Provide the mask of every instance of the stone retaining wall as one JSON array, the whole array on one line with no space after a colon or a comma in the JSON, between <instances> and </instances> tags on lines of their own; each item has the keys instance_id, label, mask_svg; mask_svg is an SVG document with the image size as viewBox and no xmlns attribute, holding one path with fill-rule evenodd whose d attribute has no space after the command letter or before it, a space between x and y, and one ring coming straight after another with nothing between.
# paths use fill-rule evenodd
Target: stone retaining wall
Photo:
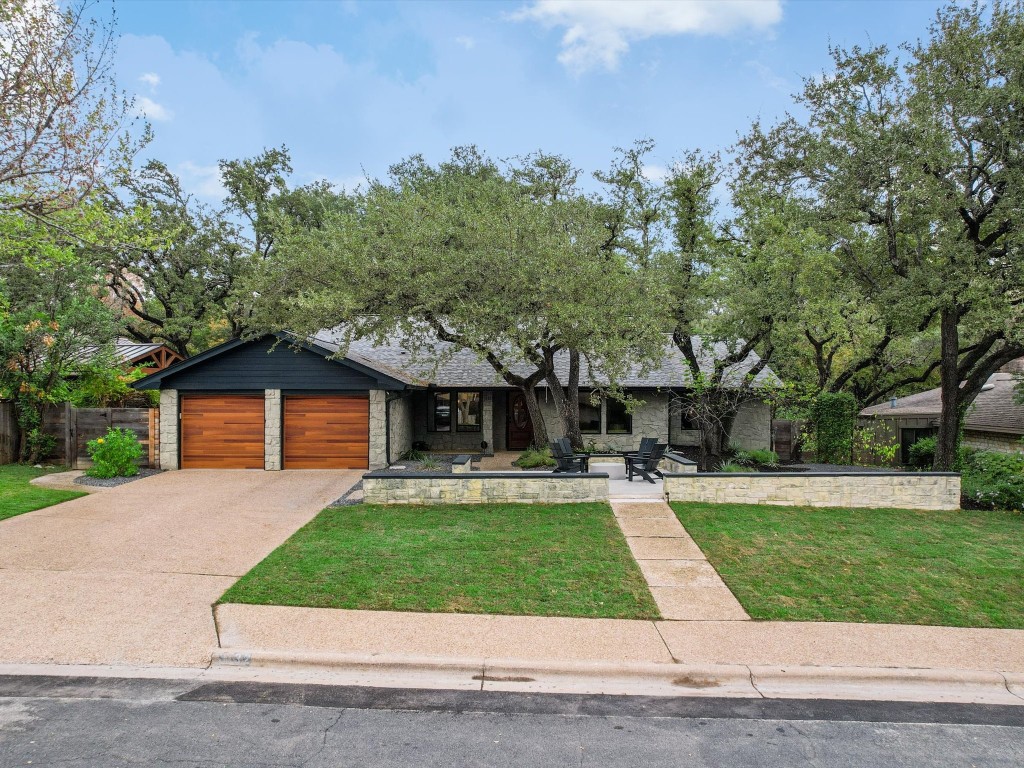
<instances>
[{"instance_id":1,"label":"stone retaining wall","mask_svg":"<svg viewBox=\"0 0 1024 768\"><path fill-rule=\"evenodd\" d=\"M608 475L600 473L582 474L564 474L517 472L497 473L473 472L462 474L450 474L376 473L372 472L363 476L364 503L373 504L411 504L510 503L557 503L602 501L608 499Z\"/></svg>"},{"instance_id":2,"label":"stone retaining wall","mask_svg":"<svg viewBox=\"0 0 1024 768\"><path fill-rule=\"evenodd\" d=\"M952 510L960 507L960 475L956 473L878 472L874 473L749 473L665 474L664 488L669 501L688 501L726 504L731 503L829 507L898 508L934 510Z\"/></svg>"}]
</instances>

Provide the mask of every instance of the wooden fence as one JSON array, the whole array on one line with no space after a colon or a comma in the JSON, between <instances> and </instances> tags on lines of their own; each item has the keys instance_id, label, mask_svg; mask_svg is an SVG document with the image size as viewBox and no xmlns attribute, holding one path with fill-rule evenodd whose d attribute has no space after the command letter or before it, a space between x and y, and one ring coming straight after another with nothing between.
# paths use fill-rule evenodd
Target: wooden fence
<instances>
[{"instance_id":1,"label":"wooden fence","mask_svg":"<svg viewBox=\"0 0 1024 768\"><path fill-rule=\"evenodd\" d=\"M108 428L123 428L133 430L146 451L142 463L147 466L156 467L158 463L159 449L159 409L151 408L74 408L68 403L61 406L48 407L44 413L42 427L44 432L55 437L57 442L55 453L49 458L65 463L73 469L91 465L86 448L87 442L105 434Z\"/></svg>"},{"instance_id":2,"label":"wooden fence","mask_svg":"<svg viewBox=\"0 0 1024 768\"><path fill-rule=\"evenodd\" d=\"M0 405L0 465L11 463L16 459L18 444L18 431L13 402L2 401Z\"/></svg>"}]
</instances>

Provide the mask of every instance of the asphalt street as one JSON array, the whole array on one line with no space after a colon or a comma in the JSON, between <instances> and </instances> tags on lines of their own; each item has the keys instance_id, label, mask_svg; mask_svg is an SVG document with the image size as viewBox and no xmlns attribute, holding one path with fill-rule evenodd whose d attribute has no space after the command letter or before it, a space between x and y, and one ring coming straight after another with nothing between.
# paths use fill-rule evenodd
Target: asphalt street
<instances>
[{"instance_id":1,"label":"asphalt street","mask_svg":"<svg viewBox=\"0 0 1024 768\"><path fill-rule=\"evenodd\" d=\"M696 698L663 698L411 690L333 686L122 679L0 676L0 766L196 766L266 767L371 766L730 766L1015 766L1024 765L1024 707L974 705Z\"/></svg>"}]
</instances>

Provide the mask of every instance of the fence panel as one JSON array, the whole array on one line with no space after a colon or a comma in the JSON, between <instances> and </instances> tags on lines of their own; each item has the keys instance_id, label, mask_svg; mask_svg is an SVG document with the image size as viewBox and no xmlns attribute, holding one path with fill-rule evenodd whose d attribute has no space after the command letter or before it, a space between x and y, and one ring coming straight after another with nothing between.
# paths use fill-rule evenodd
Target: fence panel
<instances>
[{"instance_id":1,"label":"fence panel","mask_svg":"<svg viewBox=\"0 0 1024 768\"><path fill-rule=\"evenodd\" d=\"M48 407L44 413L43 430L57 439L55 454L50 459L62 461L75 469L91 465L87 451L88 442L105 434L109 428L129 429L135 433L145 450L144 458L140 463L150 466L156 466L158 435L158 409L140 408L74 408L67 404L63 406Z\"/></svg>"},{"instance_id":2,"label":"fence panel","mask_svg":"<svg viewBox=\"0 0 1024 768\"><path fill-rule=\"evenodd\" d=\"M0 402L0 465L12 463L16 459L18 431L13 402Z\"/></svg>"}]
</instances>

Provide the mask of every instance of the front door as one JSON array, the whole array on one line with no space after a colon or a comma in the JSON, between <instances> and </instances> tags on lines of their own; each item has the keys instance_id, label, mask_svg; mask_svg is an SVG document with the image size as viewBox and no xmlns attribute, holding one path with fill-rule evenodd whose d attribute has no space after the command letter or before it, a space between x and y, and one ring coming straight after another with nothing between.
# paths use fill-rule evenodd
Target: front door
<instances>
[{"instance_id":1,"label":"front door","mask_svg":"<svg viewBox=\"0 0 1024 768\"><path fill-rule=\"evenodd\" d=\"M533 431L532 424L524 395L518 392L508 394L507 407L507 446L509 450L523 450L531 445L533 438Z\"/></svg>"}]
</instances>

